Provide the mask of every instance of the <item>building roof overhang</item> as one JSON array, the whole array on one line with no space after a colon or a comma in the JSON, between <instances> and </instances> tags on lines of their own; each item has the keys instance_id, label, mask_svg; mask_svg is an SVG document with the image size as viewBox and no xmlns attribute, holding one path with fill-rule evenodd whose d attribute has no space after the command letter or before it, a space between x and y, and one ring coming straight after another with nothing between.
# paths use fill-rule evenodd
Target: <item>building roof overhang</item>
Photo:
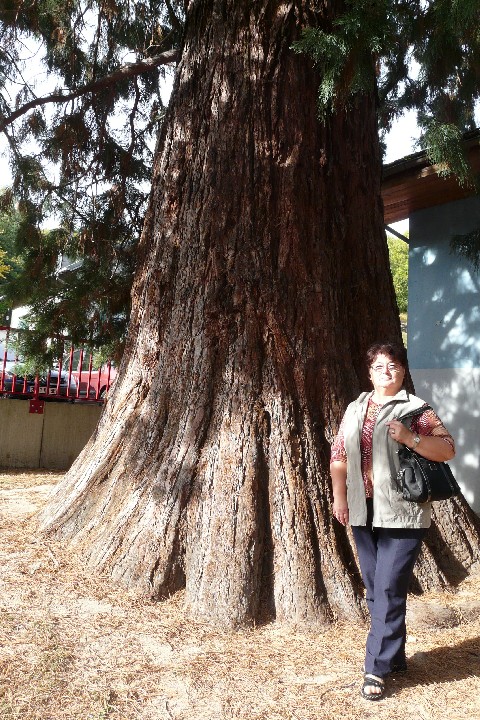
<instances>
[{"instance_id":1,"label":"building roof overhang","mask_svg":"<svg viewBox=\"0 0 480 720\"><path fill-rule=\"evenodd\" d=\"M422 151L383 166L382 195L384 206L384 222L388 225L408 218L413 212L471 196L475 194L475 190L470 187L462 187L454 176L442 177L438 173L439 167L431 165ZM474 172L480 172L480 131L477 130L465 136L465 150Z\"/></svg>"}]
</instances>

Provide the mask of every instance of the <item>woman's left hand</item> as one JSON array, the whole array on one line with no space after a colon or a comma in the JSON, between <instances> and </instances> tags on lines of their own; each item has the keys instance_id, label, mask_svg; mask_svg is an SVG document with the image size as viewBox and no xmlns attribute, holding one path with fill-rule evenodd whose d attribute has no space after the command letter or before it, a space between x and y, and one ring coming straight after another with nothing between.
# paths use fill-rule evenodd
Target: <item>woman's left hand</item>
<instances>
[{"instance_id":1,"label":"woman's left hand","mask_svg":"<svg viewBox=\"0 0 480 720\"><path fill-rule=\"evenodd\" d=\"M413 440L414 436L412 432L401 422L397 420L393 420L386 423L388 429L388 433L392 439L399 443L406 445L411 448L413 444Z\"/></svg>"},{"instance_id":2,"label":"woman's left hand","mask_svg":"<svg viewBox=\"0 0 480 720\"><path fill-rule=\"evenodd\" d=\"M417 446L414 441L415 435L398 420L393 420L386 423L390 437L397 442L405 445L409 448L414 450L427 459L439 462L443 462L451 460L455 454L455 450L451 443L445 441L445 436L439 436L429 435L431 436L419 435L421 441Z\"/></svg>"}]
</instances>

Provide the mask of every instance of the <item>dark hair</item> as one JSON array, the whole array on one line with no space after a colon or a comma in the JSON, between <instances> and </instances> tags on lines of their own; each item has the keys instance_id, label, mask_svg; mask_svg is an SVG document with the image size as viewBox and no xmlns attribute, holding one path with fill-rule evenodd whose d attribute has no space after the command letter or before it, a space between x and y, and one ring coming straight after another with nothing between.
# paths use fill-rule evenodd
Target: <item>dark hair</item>
<instances>
[{"instance_id":1,"label":"dark hair","mask_svg":"<svg viewBox=\"0 0 480 720\"><path fill-rule=\"evenodd\" d=\"M403 345L393 342L386 342L382 343L375 343L368 349L366 355L368 367L372 365L378 355L382 354L390 357L394 361L398 362L403 368L407 368L407 352Z\"/></svg>"}]
</instances>

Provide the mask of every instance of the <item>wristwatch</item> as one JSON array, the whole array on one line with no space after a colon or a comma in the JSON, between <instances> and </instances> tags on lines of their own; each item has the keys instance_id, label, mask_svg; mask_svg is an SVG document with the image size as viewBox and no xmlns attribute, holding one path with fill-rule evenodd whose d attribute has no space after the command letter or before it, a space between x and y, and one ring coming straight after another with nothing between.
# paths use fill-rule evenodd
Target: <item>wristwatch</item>
<instances>
[{"instance_id":1,"label":"wristwatch","mask_svg":"<svg viewBox=\"0 0 480 720\"><path fill-rule=\"evenodd\" d=\"M420 442L420 438L421 439L419 435L415 435L413 439L413 443L414 443L411 449L414 450L415 450Z\"/></svg>"}]
</instances>

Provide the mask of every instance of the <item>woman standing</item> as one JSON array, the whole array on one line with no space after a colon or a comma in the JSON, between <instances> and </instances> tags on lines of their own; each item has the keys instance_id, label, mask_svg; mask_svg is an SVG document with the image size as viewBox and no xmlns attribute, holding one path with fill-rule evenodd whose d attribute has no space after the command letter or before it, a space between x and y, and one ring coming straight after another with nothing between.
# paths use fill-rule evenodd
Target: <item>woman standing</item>
<instances>
[{"instance_id":1,"label":"woman standing","mask_svg":"<svg viewBox=\"0 0 480 720\"><path fill-rule=\"evenodd\" d=\"M391 343L377 343L368 350L367 359L373 392L363 393L348 406L332 448L330 469L334 496L333 514L342 525L350 524L356 544L371 622L366 645L365 671L362 694L367 700L379 700L385 692L384 678L390 673L407 670L405 653L406 631L405 619L407 593L415 562L431 519L431 503L419 504L405 501L398 490L396 476L399 466L397 452L399 444L406 445L430 460L443 461L451 459L455 453L454 441L434 411L422 400L403 389L407 363L406 351L402 346ZM414 417L403 423L401 419L413 413Z\"/></svg>"}]
</instances>

